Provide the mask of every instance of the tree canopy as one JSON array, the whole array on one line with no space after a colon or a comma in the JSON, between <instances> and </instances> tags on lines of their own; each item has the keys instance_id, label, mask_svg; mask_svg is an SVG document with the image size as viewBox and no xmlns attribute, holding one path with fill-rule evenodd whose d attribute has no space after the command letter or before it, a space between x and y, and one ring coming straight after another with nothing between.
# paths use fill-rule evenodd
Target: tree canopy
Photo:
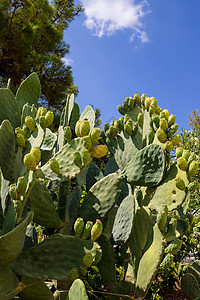
<instances>
[{"instance_id":1,"label":"tree canopy","mask_svg":"<svg viewBox=\"0 0 200 300\"><path fill-rule=\"evenodd\" d=\"M20 82L34 71L38 73L43 88L42 92L41 101L46 103L50 107L54 107L59 109L66 96L67 91L78 93L77 87L73 85L73 80L71 67L65 65L62 59L69 53L69 45L63 42L63 36L64 30L68 27L70 23L82 10L82 5L75 6L74 1L66 0L56 0L52 1L44 0L0 0L0 83L5 85L8 79L11 78L11 89L15 90L19 86Z\"/></svg>"}]
</instances>

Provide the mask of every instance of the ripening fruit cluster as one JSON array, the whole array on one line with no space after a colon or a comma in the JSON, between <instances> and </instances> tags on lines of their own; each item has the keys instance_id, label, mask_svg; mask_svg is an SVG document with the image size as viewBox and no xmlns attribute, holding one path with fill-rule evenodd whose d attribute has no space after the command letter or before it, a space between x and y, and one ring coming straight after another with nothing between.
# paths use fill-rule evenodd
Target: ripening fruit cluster
<instances>
[{"instance_id":1,"label":"ripening fruit cluster","mask_svg":"<svg viewBox=\"0 0 200 300\"><path fill-rule=\"evenodd\" d=\"M26 193L27 186L27 182L25 178L26 177L19 177L17 181L17 183L11 184L9 187L9 193L12 199L15 200L20 200L22 195L24 197Z\"/></svg>"},{"instance_id":2,"label":"ripening fruit cluster","mask_svg":"<svg viewBox=\"0 0 200 300\"><path fill-rule=\"evenodd\" d=\"M181 147L177 147L176 149L177 165L182 171L186 171L188 176L190 177L194 176L197 172L199 168L199 164L197 160L197 156L193 153L192 153L188 150L186 150Z\"/></svg>"},{"instance_id":3,"label":"ripening fruit cluster","mask_svg":"<svg viewBox=\"0 0 200 300\"><path fill-rule=\"evenodd\" d=\"M76 236L81 238L84 239L91 239L92 241L96 241L100 236L102 233L103 229L103 225L101 221L97 219L94 225L92 221L87 221L85 225L83 218L77 218L77 219L74 224L74 231Z\"/></svg>"},{"instance_id":4,"label":"ripening fruit cluster","mask_svg":"<svg viewBox=\"0 0 200 300\"><path fill-rule=\"evenodd\" d=\"M30 152L31 153L26 154L24 157L24 165L26 166L28 170L35 171L36 167L39 163L41 159L41 152L39 147L33 147Z\"/></svg>"}]
</instances>

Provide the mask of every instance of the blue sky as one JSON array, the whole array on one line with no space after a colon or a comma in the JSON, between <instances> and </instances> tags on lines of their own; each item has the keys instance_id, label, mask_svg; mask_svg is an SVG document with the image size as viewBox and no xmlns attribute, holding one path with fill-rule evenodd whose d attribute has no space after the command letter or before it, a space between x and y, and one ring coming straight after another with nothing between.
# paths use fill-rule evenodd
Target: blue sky
<instances>
[{"instance_id":1,"label":"blue sky","mask_svg":"<svg viewBox=\"0 0 200 300\"><path fill-rule=\"evenodd\" d=\"M188 128L188 114L195 109L199 109L200 98L199 94L200 82L200 0L150 0L146 1L120 0L83 0L74 2L78 4L83 3L86 11L71 23L64 36L65 42L71 44L70 53L66 58L66 63L72 66L74 82L79 88L79 95L76 99L82 110L89 103L101 109L103 123L120 118L116 107L128 96L133 96L135 92L143 93L156 98L160 107L169 109L169 111L177 116L177 123L184 128Z\"/></svg>"}]
</instances>

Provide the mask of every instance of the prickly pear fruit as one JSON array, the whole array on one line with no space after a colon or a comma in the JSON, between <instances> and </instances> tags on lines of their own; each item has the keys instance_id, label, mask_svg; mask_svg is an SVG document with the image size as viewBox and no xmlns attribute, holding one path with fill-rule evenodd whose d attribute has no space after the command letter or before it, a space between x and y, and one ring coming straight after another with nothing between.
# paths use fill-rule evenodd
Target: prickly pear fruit
<instances>
[{"instance_id":1,"label":"prickly pear fruit","mask_svg":"<svg viewBox=\"0 0 200 300\"><path fill-rule=\"evenodd\" d=\"M77 121L76 125L75 126L75 133L77 137L81 137L80 132L80 127L81 121Z\"/></svg>"},{"instance_id":2,"label":"prickly pear fruit","mask_svg":"<svg viewBox=\"0 0 200 300\"><path fill-rule=\"evenodd\" d=\"M132 135L133 137L137 134L138 130L138 122L135 122L135 123L132 129Z\"/></svg>"},{"instance_id":3,"label":"prickly pear fruit","mask_svg":"<svg viewBox=\"0 0 200 300\"><path fill-rule=\"evenodd\" d=\"M169 253L165 256L165 257L161 263L159 267L164 270L165 270L171 266L173 264L174 258L173 254Z\"/></svg>"},{"instance_id":4,"label":"prickly pear fruit","mask_svg":"<svg viewBox=\"0 0 200 300\"><path fill-rule=\"evenodd\" d=\"M19 128L21 127L16 127L18 128L15 128L15 134L18 135L16 134L21 134L25 137L23 138L26 138L26 134L23 129Z\"/></svg>"},{"instance_id":5,"label":"prickly pear fruit","mask_svg":"<svg viewBox=\"0 0 200 300\"><path fill-rule=\"evenodd\" d=\"M39 123L42 129L45 130L47 126L45 116L40 116L39 119Z\"/></svg>"},{"instance_id":6,"label":"prickly pear fruit","mask_svg":"<svg viewBox=\"0 0 200 300\"><path fill-rule=\"evenodd\" d=\"M73 281L79 278L79 273L78 268L75 267L71 269L69 273L69 280L72 281Z\"/></svg>"},{"instance_id":7,"label":"prickly pear fruit","mask_svg":"<svg viewBox=\"0 0 200 300\"><path fill-rule=\"evenodd\" d=\"M106 132L109 128L109 123L105 123L104 126L104 131Z\"/></svg>"},{"instance_id":8,"label":"prickly pear fruit","mask_svg":"<svg viewBox=\"0 0 200 300\"><path fill-rule=\"evenodd\" d=\"M91 159L89 150L85 148L83 150L82 148L81 154L83 163L85 166L89 164Z\"/></svg>"},{"instance_id":9,"label":"prickly pear fruit","mask_svg":"<svg viewBox=\"0 0 200 300\"><path fill-rule=\"evenodd\" d=\"M168 128L168 123L166 119L165 118L161 118L160 121L160 128L165 132L167 132Z\"/></svg>"},{"instance_id":10,"label":"prickly pear fruit","mask_svg":"<svg viewBox=\"0 0 200 300\"><path fill-rule=\"evenodd\" d=\"M19 198L17 190L17 187L15 183L13 185L12 183L9 187L9 193L12 199L17 200Z\"/></svg>"},{"instance_id":11,"label":"prickly pear fruit","mask_svg":"<svg viewBox=\"0 0 200 300\"><path fill-rule=\"evenodd\" d=\"M118 105L117 108L119 113L123 115L125 115L125 110L122 105Z\"/></svg>"},{"instance_id":12,"label":"prickly pear fruit","mask_svg":"<svg viewBox=\"0 0 200 300\"><path fill-rule=\"evenodd\" d=\"M151 104L152 100L151 98L147 97L146 96L144 103L146 109L148 110Z\"/></svg>"},{"instance_id":13,"label":"prickly pear fruit","mask_svg":"<svg viewBox=\"0 0 200 300\"><path fill-rule=\"evenodd\" d=\"M178 252L181 248L182 246L182 241L178 239L176 239L170 243L165 250L165 253L170 253L174 254Z\"/></svg>"},{"instance_id":14,"label":"prickly pear fruit","mask_svg":"<svg viewBox=\"0 0 200 300\"><path fill-rule=\"evenodd\" d=\"M165 211L159 211L157 215L157 222L158 228L161 230L159 231L163 231L165 227L167 220L167 215Z\"/></svg>"},{"instance_id":15,"label":"prickly pear fruit","mask_svg":"<svg viewBox=\"0 0 200 300\"><path fill-rule=\"evenodd\" d=\"M35 159L33 155L29 153L30 154L26 154L24 157L24 164L27 168L28 169L32 171L34 171L36 168L36 163Z\"/></svg>"},{"instance_id":16,"label":"prickly pear fruit","mask_svg":"<svg viewBox=\"0 0 200 300\"><path fill-rule=\"evenodd\" d=\"M114 124L110 126L109 131L112 136L117 136L118 135L118 131L114 125ZM94 144L94 143L93 142L93 144Z\"/></svg>"},{"instance_id":17,"label":"prickly pear fruit","mask_svg":"<svg viewBox=\"0 0 200 300\"><path fill-rule=\"evenodd\" d=\"M114 122L114 126L119 133L120 129L119 128L120 124L119 120L115 120Z\"/></svg>"},{"instance_id":18,"label":"prickly pear fruit","mask_svg":"<svg viewBox=\"0 0 200 300\"><path fill-rule=\"evenodd\" d=\"M30 155L31 153L34 157L36 162L36 165L40 162L41 158L41 152L39 147L33 147L30 152Z\"/></svg>"},{"instance_id":19,"label":"prickly pear fruit","mask_svg":"<svg viewBox=\"0 0 200 300\"><path fill-rule=\"evenodd\" d=\"M165 143L167 140L167 136L165 132L160 128L156 131L157 140L158 139L161 143Z\"/></svg>"},{"instance_id":20,"label":"prickly pear fruit","mask_svg":"<svg viewBox=\"0 0 200 300\"><path fill-rule=\"evenodd\" d=\"M129 98L129 102L128 103L130 110L133 110L134 106L135 108L136 100L134 98L130 97Z\"/></svg>"},{"instance_id":21,"label":"prickly pear fruit","mask_svg":"<svg viewBox=\"0 0 200 300\"><path fill-rule=\"evenodd\" d=\"M25 178L26 177L19 177L17 183L17 190L19 194L20 195L25 196L27 186L27 182Z\"/></svg>"},{"instance_id":22,"label":"prickly pear fruit","mask_svg":"<svg viewBox=\"0 0 200 300\"><path fill-rule=\"evenodd\" d=\"M171 218L171 219L168 224L167 229L167 231L165 235L166 235L166 237L170 235L175 232L177 225L177 219L175 218Z\"/></svg>"},{"instance_id":23,"label":"prickly pear fruit","mask_svg":"<svg viewBox=\"0 0 200 300\"><path fill-rule=\"evenodd\" d=\"M195 191L194 190L199 188L199 182L195 181L191 182L188 186L188 190L191 192Z\"/></svg>"},{"instance_id":24,"label":"prickly pear fruit","mask_svg":"<svg viewBox=\"0 0 200 300\"><path fill-rule=\"evenodd\" d=\"M153 117L152 115L152 120L156 130L159 128L160 123L160 119L158 115L154 115Z\"/></svg>"},{"instance_id":25,"label":"prickly pear fruit","mask_svg":"<svg viewBox=\"0 0 200 300\"><path fill-rule=\"evenodd\" d=\"M75 234L77 237L81 237L84 227L84 222L83 218L77 218L74 224L74 228Z\"/></svg>"},{"instance_id":26,"label":"prickly pear fruit","mask_svg":"<svg viewBox=\"0 0 200 300\"><path fill-rule=\"evenodd\" d=\"M92 144L90 136L84 136L83 139L83 143L85 148L89 150L91 150L92 146Z\"/></svg>"},{"instance_id":27,"label":"prickly pear fruit","mask_svg":"<svg viewBox=\"0 0 200 300\"><path fill-rule=\"evenodd\" d=\"M177 158L181 157L183 152L183 148L181 147L177 147L176 150L176 156Z\"/></svg>"},{"instance_id":28,"label":"prickly pear fruit","mask_svg":"<svg viewBox=\"0 0 200 300\"><path fill-rule=\"evenodd\" d=\"M129 124L125 124L124 127L124 131L130 136L132 136L133 130L132 132L132 128Z\"/></svg>"},{"instance_id":29,"label":"prickly pear fruit","mask_svg":"<svg viewBox=\"0 0 200 300\"><path fill-rule=\"evenodd\" d=\"M34 119L30 116L27 116L25 119L25 124L28 128L30 131L34 131L34 130L36 126Z\"/></svg>"},{"instance_id":30,"label":"prickly pear fruit","mask_svg":"<svg viewBox=\"0 0 200 300\"><path fill-rule=\"evenodd\" d=\"M26 125L24 124L22 128L23 132L25 133L25 137L26 139L30 138L31 134L30 131Z\"/></svg>"},{"instance_id":31,"label":"prickly pear fruit","mask_svg":"<svg viewBox=\"0 0 200 300\"><path fill-rule=\"evenodd\" d=\"M88 268L92 265L93 261L93 257L90 253L86 253L86 254L83 258L83 265L87 267L85 268Z\"/></svg>"},{"instance_id":32,"label":"prickly pear fruit","mask_svg":"<svg viewBox=\"0 0 200 300\"><path fill-rule=\"evenodd\" d=\"M189 164L188 172L188 176L194 176L197 172L199 168L199 164L198 161L194 161L196 160L192 161L190 165Z\"/></svg>"},{"instance_id":33,"label":"prickly pear fruit","mask_svg":"<svg viewBox=\"0 0 200 300\"><path fill-rule=\"evenodd\" d=\"M169 154L173 149L173 143L171 141L167 141L164 146L165 152L166 150Z\"/></svg>"},{"instance_id":34,"label":"prickly pear fruit","mask_svg":"<svg viewBox=\"0 0 200 300\"><path fill-rule=\"evenodd\" d=\"M92 144L94 144L98 143L99 137L100 139L101 129L99 128L93 128L93 129L90 134L90 136ZM114 126L113 127L114 129Z\"/></svg>"},{"instance_id":35,"label":"prickly pear fruit","mask_svg":"<svg viewBox=\"0 0 200 300\"><path fill-rule=\"evenodd\" d=\"M91 239L92 241L96 241L100 236L103 230L103 225L101 221L97 219L96 218L96 222L93 226L91 230Z\"/></svg>"},{"instance_id":36,"label":"prickly pear fruit","mask_svg":"<svg viewBox=\"0 0 200 300\"><path fill-rule=\"evenodd\" d=\"M161 111L160 114L160 119L163 118L165 118L167 120L168 119L164 111Z\"/></svg>"},{"instance_id":37,"label":"prickly pear fruit","mask_svg":"<svg viewBox=\"0 0 200 300\"><path fill-rule=\"evenodd\" d=\"M81 169L83 164L81 154L79 152L75 152L74 155L74 161L75 165L79 167Z\"/></svg>"},{"instance_id":38,"label":"prickly pear fruit","mask_svg":"<svg viewBox=\"0 0 200 300\"><path fill-rule=\"evenodd\" d=\"M137 93L135 93L133 99L134 97L134 99L137 105L138 104L139 105L141 103L141 99L139 94Z\"/></svg>"},{"instance_id":39,"label":"prickly pear fruit","mask_svg":"<svg viewBox=\"0 0 200 300\"><path fill-rule=\"evenodd\" d=\"M35 170L35 174L37 178L45 178L45 176L41 169L40 168Z\"/></svg>"},{"instance_id":40,"label":"prickly pear fruit","mask_svg":"<svg viewBox=\"0 0 200 300\"><path fill-rule=\"evenodd\" d=\"M83 120L82 122L81 120L79 127L80 125L79 129L80 135L81 137L86 136L89 134L90 130L90 124L88 120Z\"/></svg>"},{"instance_id":41,"label":"prickly pear fruit","mask_svg":"<svg viewBox=\"0 0 200 300\"><path fill-rule=\"evenodd\" d=\"M155 97L151 97L152 100L151 105L152 106L156 106L154 107L158 106L158 102Z\"/></svg>"},{"instance_id":42,"label":"prickly pear fruit","mask_svg":"<svg viewBox=\"0 0 200 300\"><path fill-rule=\"evenodd\" d=\"M139 206L142 207L143 205L143 197L142 190L138 189L136 189L135 192L135 198L137 201Z\"/></svg>"},{"instance_id":43,"label":"prickly pear fruit","mask_svg":"<svg viewBox=\"0 0 200 300\"><path fill-rule=\"evenodd\" d=\"M180 177L176 177L175 179L175 183L176 187L180 190L185 191L186 188L184 180Z\"/></svg>"},{"instance_id":44,"label":"prickly pear fruit","mask_svg":"<svg viewBox=\"0 0 200 300\"><path fill-rule=\"evenodd\" d=\"M47 128L48 127L53 123L54 117L54 113L52 111L48 111L45 116L46 124Z\"/></svg>"},{"instance_id":45,"label":"prickly pear fruit","mask_svg":"<svg viewBox=\"0 0 200 300\"><path fill-rule=\"evenodd\" d=\"M165 113L167 120L169 117L169 111L166 109L163 110L163 112Z\"/></svg>"},{"instance_id":46,"label":"prickly pear fruit","mask_svg":"<svg viewBox=\"0 0 200 300\"><path fill-rule=\"evenodd\" d=\"M162 212L163 210L166 214L167 216L168 214L168 209L167 204L162 204Z\"/></svg>"},{"instance_id":47,"label":"prickly pear fruit","mask_svg":"<svg viewBox=\"0 0 200 300\"><path fill-rule=\"evenodd\" d=\"M188 159L188 165L189 165L193 162L191 161L197 160L197 158L196 154L192 153L191 153Z\"/></svg>"},{"instance_id":48,"label":"prickly pear fruit","mask_svg":"<svg viewBox=\"0 0 200 300\"><path fill-rule=\"evenodd\" d=\"M156 111L156 107L154 106L150 106L149 111L150 116L153 116L154 115Z\"/></svg>"},{"instance_id":49,"label":"prickly pear fruit","mask_svg":"<svg viewBox=\"0 0 200 300\"><path fill-rule=\"evenodd\" d=\"M70 126L66 126L63 128L64 132L64 138L66 142L70 142L72 138L72 132Z\"/></svg>"},{"instance_id":50,"label":"prickly pear fruit","mask_svg":"<svg viewBox=\"0 0 200 300\"><path fill-rule=\"evenodd\" d=\"M173 124L170 128L167 133L167 137L170 138L171 138L174 133L178 130L179 125L175 123L176 124Z\"/></svg>"},{"instance_id":51,"label":"prickly pear fruit","mask_svg":"<svg viewBox=\"0 0 200 300\"><path fill-rule=\"evenodd\" d=\"M59 176L60 176L60 169L58 161L57 162L56 158L52 158L49 163L49 165L52 171Z\"/></svg>"},{"instance_id":52,"label":"prickly pear fruit","mask_svg":"<svg viewBox=\"0 0 200 300\"><path fill-rule=\"evenodd\" d=\"M188 164L185 158L181 157L180 156L177 160L177 166L183 171L187 171L188 167Z\"/></svg>"},{"instance_id":53,"label":"prickly pear fruit","mask_svg":"<svg viewBox=\"0 0 200 300\"><path fill-rule=\"evenodd\" d=\"M102 257L102 249L99 247L101 246L97 247L96 254L93 261L93 265L97 265L100 261Z\"/></svg>"},{"instance_id":54,"label":"prickly pear fruit","mask_svg":"<svg viewBox=\"0 0 200 300\"><path fill-rule=\"evenodd\" d=\"M176 120L176 116L172 114L171 114L168 119L168 126L170 127L174 124Z\"/></svg>"},{"instance_id":55,"label":"prickly pear fruit","mask_svg":"<svg viewBox=\"0 0 200 300\"><path fill-rule=\"evenodd\" d=\"M80 265L79 272L81 276L85 276L87 273L87 269L85 265L82 265L81 267Z\"/></svg>"},{"instance_id":56,"label":"prickly pear fruit","mask_svg":"<svg viewBox=\"0 0 200 300\"><path fill-rule=\"evenodd\" d=\"M98 145L94 147L91 151L91 156L95 158L100 158L106 155L108 151L108 149L106 145Z\"/></svg>"},{"instance_id":57,"label":"prickly pear fruit","mask_svg":"<svg viewBox=\"0 0 200 300\"><path fill-rule=\"evenodd\" d=\"M173 136L170 141L172 142L174 146L178 145L181 140L181 138L179 134L177 134Z\"/></svg>"},{"instance_id":58,"label":"prickly pear fruit","mask_svg":"<svg viewBox=\"0 0 200 300\"><path fill-rule=\"evenodd\" d=\"M36 116L36 119L39 119L41 115L42 116L45 116L47 112L47 108L45 108L41 106L41 107L38 108Z\"/></svg>"},{"instance_id":59,"label":"prickly pear fruit","mask_svg":"<svg viewBox=\"0 0 200 300\"><path fill-rule=\"evenodd\" d=\"M183 157L187 160L185 161L188 161L190 155L190 151L188 150L183 150L182 157Z\"/></svg>"},{"instance_id":60,"label":"prickly pear fruit","mask_svg":"<svg viewBox=\"0 0 200 300\"><path fill-rule=\"evenodd\" d=\"M87 223L85 225L82 236L82 239L89 239L91 235L91 230L93 226L93 222L91 221L87 221Z\"/></svg>"},{"instance_id":61,"label":"prickly pear fruit","mask_svg":"<svg viewBox=\"0 0 200 300\"><path fill-rule=\"evenodd\" d=\"M154 139L154 131L151 127L148 132L148 137L150 145L153 141Z\"/></svg>"},{"instance_id":62,"label":"prickly pear fruit","mask_svg":"<svg viewBox=\"0 0 200 300\"><path fill-rule=\"evenodd\" d=\"M143 106L144 106L146 95L147 94L142 94L141 97L141 102Z\"/></svg>"},{"instance_id":63,"label":"prickly pear fruit","mask_svg":"<svg viewBox=\"0 0 200 300\"><path fill-rule=\"evenodd\" d=\"M25 139L24 135L20 134L19 132L16 136L16 142L19 147L24 148L26 143L26 139Z\"/></svg>"}]
</instances>

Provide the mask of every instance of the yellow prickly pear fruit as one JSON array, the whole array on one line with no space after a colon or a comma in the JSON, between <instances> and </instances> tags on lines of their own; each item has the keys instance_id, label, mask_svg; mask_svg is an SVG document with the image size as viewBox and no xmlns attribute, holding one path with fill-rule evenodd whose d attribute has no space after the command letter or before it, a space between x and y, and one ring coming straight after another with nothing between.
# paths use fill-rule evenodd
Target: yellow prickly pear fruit
<instances>
[{"instance_id":1,"label":"yellow prickly pear fruit","mask_svg":"<svg viewBox=\"0 0 200 300\"><path fill-rule=\"evenodd\" d=\"M91 236L91 230L93 226L93 222L91 221L87 221L87 223L85 225L82 236L82 239L89 239Z\"/></svg>"},{"instance_id":2,"label":"yellow prickly pear fruit","mask_svg":"<svg viewBox=\"0 0 200 300\"><path fill-rule=\"evenodd\" d=\"M108 151L108 149L106 145L98 145L94 147L91 151L91 156L95 158L100 158L106 155Z\"/></svg>"},{"instance_id":3,"label":"yellow prickly pear fruit","mask_svg":"<svg viewBox=\"0 0 200 300\"><path fill-rule=\"evenodd\" d=\"M159 212L158 213L157 218L157 222L158 228L161 230L159 231L163 231L165 227L167 220L167 215L165 211L161 211Z\"/></svg>"},{"instance_id":4,"label":"yellow prickly pear fruit","mask_svg":"<svg viewBox=\"0 0 200 300\"><path fill-rule=\"evenodd\" d=\"M27 182L25 178L26 177L19 177L17 183L17 190L19 194L20 195L25 196L27 186Z\"/></svg>"},{"instance_id":5,"label":"yellow prickly pear fruit","mask_svg":"<svg viewBox=\"0 0 200 300\"><path fill-rule=\"evenodd\" d=\"M144 113L139 113L137 117L137 120L140 127L144 126L143 125L144 119Z\"/></svg>"},{"instance_id":6,"label":"yellow prickly pear fruit","mask_svg":"<svg viewBox=\"0 0 200 300\"><path fill-rule=\"evenodd\" d=\"M190 152L189 150L183 150L182 157L183 157L188 161L189 158L191 153Z\"/></svg>"},{"instance_id":7,"label":"yellow prickly pear fruit","mask_svg":"<svg viewBox=\"0 0 200 300\"><path fill-rule=\"evenodd\" d=\"M81 121L77 121L77 122L75 126L75 133L77 137L81 137L80 131L80 127Z\"/></svg>"},{"instance_id":8,"label":"yellow prickly pear fruit","mask_svg":"<svg viewBox=\"0 0 200 300\"><path fill-rule=\"evenodd\" d=\"M199 168L199 164L198 161L194 161L196 160L192 161L190 165L189 164L188 172L188 176L194 176L197 172Z\"/></svg>"},{"instance_id":9,"label":"yellow prickly pear fruit","mask_svg":"<svg viewBox=\"0 0 200 300\"><path fill-rule=\"evenodd\" d=\"M83 139L83 143L85 148L89 150L91 150L92 146L92 144L90 136L84 136Z\"/></svg>"},{"instance_id":10,"label":"yellow prickly pear fruit","mask_svg":"<svg viewBox=\"0 0 200 300\"><path fill-rule=\"evenodd\" d=\"M47 126L45 116L40 116L39 119L39 123L42 129L45 130Z\"/></svg>"},{"instance_id":11,"label":"yellow prickly pear fruit","mask_svg":"<svg viewBox=\"0 0 200 300\"><path fill-rule=\"evenodd\" d=\"M180 156L177 160L177 166L183 171L187 171L188 167L188 164L185 158L181 157Z\"/></svg>"},{"instance_id":12,"label":"yellow prickly pear fruit","mask_svg":"<svg viewBox=\"0 0 200 300\"><path fill-rule=\"evenodd\" d=\"M84 227L84 222L83 218L77 218L74 224L74 228L75 234L77 237L81 237Z\"/></svg>"},{"instance_id":13,"label":"yellow prickly pear fruit","mask_svg":"<svg viewBox=\"0 0 200 300\"><path fill-rule=\"evenodd\" d=\"M189 165L193 162L191 161L197 160L197 158L196 154L192 153L191 153L188 159L188 163Z\"/></svg>"},{"instance_id":14,"label":"yellow prickly pear fruit","mask_svg":"<svg viewBox=\"0 0 200 300\"><path fill-rule=\"evenodd\" d=\"M70 142L72 138L72 132L70 126L66 126L63 128L64 132L64 138L66 142Z\"/></svg>"},{"instance_id":15,"label":"yellow prickly pear fruit","mask_svg":"<svg viewBox=\"0 0 200 300\"><path fill-rule=\"evenodd\" d=\"M54 113L52 111L48 111L45 116L46 124L47 128L48 127L53 123L54 117Z\"/></svg>"},{"instance_id":16,"label":"yellow prickly pear fruit","mask_svg":"<svg viewBox=\"0 0 200 300\"><path fill-rule=\"evenodd\" d=\"M83 163L85 166L89 164L91 159L89 150L85 148L86 149L82 149L81 154Z\"/></svg>"},{"instance_id":17,"label":"yellow prickly pear fruit","mask_svg":"<svg viewBox=\"0 0 200 300\"><path fill-rule=\"evenodd\" d=\"M160 128L156 131L157 140L158 139L161 143L165 143L167 140L167 136L165 132Z\"/></svg>"},{"instance_id":18,"label":"yellow prickly pear fruit","mask_svg":"<svg viewBox=\"0 0 200 300\"><path fill-rule=\"evenodd\" d=\"M30 154L26 154L24 157L24 164L27 168L28 169L32 171L34 171L36 168L36 163L35 159L33 155L29 153Z\"/></svg>"},{"instance_id":19,"label":"yellow prickly pear fruit","mask_svg":"<svg viewBox=\"0 0 200 300\"><path fill-rule=\"evenodd\" d=\"M130 136L132 136L133 132L132 128L129 124L125 124L124 127L124 131Z\"/></svg>"},{"instance_id":20,"label":"yellow prickly pear fruit","mask_svg":"<svg viewBox=\"0 0 200 300\"><path fill-rule=\"evenodd\" d=\"M11 184L9 188L9 193L12 199L17 200L18 198L18 196L17 187L15 183L13 184Z\"/></svg>"},{"instance_id":21,"label":"yellow prickly pear fruit","mask_svg":"<svg viewBox=\"0 0 200 300\"><path fill-rule=\"evenodd\" d=\"M173 136L170 141L172 142L174 146L178 145L181 140L181 138L179 134L177 134Z\"/></svg>"},{"instance_id":22,"label":"yellow prickly pear fruit","mask_svg":"<svg viewBox=\"0 0 200 300\"><path fill-rule=\"evenodd\" d=\"M30 131L34 131L34 130L36 126L34 119L30 116L27 116L25 119L25 124L28 128Z\"/></svg>"},{"instance_id":23,"label":"yellow prickly pear fruit","mask_svg":"<svg viewBox=\"0 0 200 300\"><path fill-rule=\"evenodd\" d=\"M172 114L171 114L168 119L168 126L170 127L174 124L176 120L176 116Z\"/></svg>"},{"instance_id":24,"label":"yellow prickly pear fruit","mask_svg":"<svg viewBox=\"0 0 200 300\"><path fill-rule=\"evenodd\" d=\"M183 179L179 177L176 177L175 179L175 183L176 187L180 190L185 191L186 188L185 183Z\"/></svg>"},{"instance_id":25,"label":"yellow prickly pear fruit","mask_svg":"<svg viewBox=\"0 0 200 300\"><path fill-rule=\"evenodd\" d=\"M83 258L83 265L87 266L85 267L88 268L92 265L93 261L93 257L92 254L88 253L86 253L86 254Z\"/></svg>"},{"instance_id":26,"label":"yellow prickly pear fruit","mask_svg":"<svg viewBox=\"0 0 200 300\"><path fill-rule=\"evenodd\" d=\"M80 125L79 129L80 135L81 137L86 136L89 134L90 130L90 124L88 120L84 120L80 122Z\"/></svg>"},{"instance_id":27,"label":"yellow prickly pear fruit","mask_svg":"<svg viewBox=\"0 0 200 300\"><path fill-rule=\"evenodd\" d=\"M80 153L79 152L75 152L74 155L74 161L75 165L79 167L81 170L83 163L82 162L82 158Z\"/></svg>"},{"instance_id":28,"label":"yellow prickly pear fruit","mask_svg":"<svg viewBox=\"0 0 200 300\"><path fill-rule=\"evenodd\" d=\"M152 106L156 106L154 107L158 106L158 103L156 99L154 98L156 97L151 97L152 100L151 105Z\"/></svg>"},{"instance_id":29,"label":"yellow prickly pear fruit","mask_svg":"<svg viewBox=\"0 0 200 300\"><path fill-rule=\"evenodd\" d=\"M166 119L165 118L161 118L160 121L160 128L165 132L167 132L168 128L168 123Z\"/></svg>"},{"instance_id":30,"label":"yellow prickly pear fruit","mask_svg":"<svg viewBox=\"0 0 200 300\"><path fill-rule=\"evenodd\" d=\"M152 100L151 98L147 97L146 96L144 103L146 109L148 110L151 104Z\"/></svg>"},{"instance_id":31,"label":"yellow prickly pear fruit","mask_svg":"<svg viewBox=\"0 0 200 300\"><path fill-rule=\"evenodd\" d=\"M49 163L49 165L52 171L59 176L60 176L61 172L60 174L60 169L58 161L57 162L56 158L52 158Z\"/></svg>"},{"instance_id":32,"label":"yellow prickly pear fruit","mask_svg":"<svg viewBox=\"0 0 200 300\"><path fill-rule=\"evenodd\" d=\"M139 105L141 103L141 99L139 94L137 93L135 93L133 99L134 97L135 103Z\"/></svg>"},{"instance_id":33,"label":"yellow prickly pear fruit","mask_svg":"<svg viewBox=\"0 0 200 300\"><path fill-rule=\"evenodd\" d=\"M40 162L41 158L41 152L39 147L33 147L30 152L30 155L31 153L34 157L36 162L36 165Z\"/></svg>"},{"instance_id":34,"label":"yellow prickly pear fruit","mask_svg":"<svg viewBox=\"0 0 200 300\"><path fill-rule=\"evenodd\" d=\"M74 281L79 278L79 272L77 267L75 267L71 269L69 273L69 279L70 281Z\"/></svg>"},{"instance_id":35,"label":"yellow prickly pear fruit","mask_svg":"<svg viewBox=\"0 0 200 300\"><path fill-rule=\"evenodd\" d=\"M171 141L167 141L164 146L165 152L166 150L169 154L173 149L173 143Z\"/></svg>"},{"instance_id":36,"label":"yellow prickly pear fruit","mask_svg":"<svg viewBox=\"0 0 200 300\"><path fill-rule=\"evenodd\" d=\"M169 117L169 111L166 109L165 109L161 112L164 112L166 116L167 120Z\"/></svg>"},{"instance_id":37,"label":"yellow prickly pear fruit","mask_svg":"<svg viewBox=\"0 0 200 300\"><path fill-rule=\"evenodd\" d=\"M98 143L99 137L100 139L101 129L99 128L93 128L90 134L91 141L93 145L97 143ZM113 127L114 129L114 126ZM111 133L112 135L112 132Z\"/></svg>"},{"instance_id":38,"label":"yellow prickly pear fruit","mask_svg":"<svg viewBox=\"0 0 200 300\"><path fill-rule=\"evenodd\" d=\"M16 142L19 147L24 148L26 143L26 139L25 139L24 135L20 134L19 132L16 136Z\"/></svg>"},{"instance_id":39,"label":"yellow prickly pear fruit","mask_svg":"<svg viewBox=\"0 0 200 300\"><path fill-rule=\"evenodd\" d=\"M181 157L183 152L183 148L181 147L177 147L176 150L176 156L177 158Z\"/></svg>"},{"instance_id":40,"label":"yellow prickly pear fruit","mask_svg":"<svg viewBox=\"0 0 200 300\"><path fill-rule=\"evenodd\" d=\"M96 241L100 236L102 233L103 229L103 225L101 221L97 219L96 218L96 222L93 226L91 230L91 239L92 241Z\"/></svg>"}]
</instances>

